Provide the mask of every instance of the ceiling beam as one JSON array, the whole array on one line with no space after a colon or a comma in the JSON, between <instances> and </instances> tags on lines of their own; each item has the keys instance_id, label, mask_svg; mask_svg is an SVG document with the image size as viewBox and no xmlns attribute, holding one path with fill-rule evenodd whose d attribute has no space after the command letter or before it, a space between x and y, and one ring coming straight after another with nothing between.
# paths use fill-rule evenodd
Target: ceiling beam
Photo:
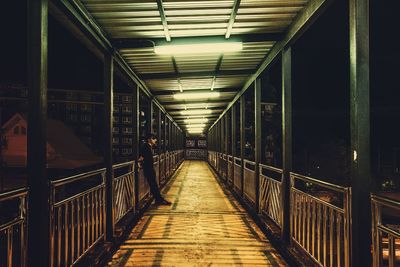
<instances>
[{"instance_id":1,"label":"ceiling beam","mask_svg":"<svg viewBox=\"0 0 400 267\"><path fill-rule=\"evenodd\" d=\"M169 31L167 22L166 17L162 0L157 0L157 4L159 13L161 18L162 23L165 35L165 37L166 41L170 42L171 41L171 37Z\"/></svg>"},{"instance_id":2,"label":"ceiling beam","mask_svg":"<svg viewBox=\"0 0 400 267\"><path fill-rule=\"evenodd\" d=\"M235 0L233 6L229 22L225 36L226 39L230 38L230 37L233 27L238 10L241 1L239 0Z\"/></svg>"},{"instance_id":3,"label":"ceiling beam","mask_svg":"<svg viewBox=\"0 0 400 267\"><path fill-rule=\"evenodd\" d=\"M221 42L227 42L224 36L201 36L197 37L178 37L174 38L174 40L169 42L165 41L165 38L120 38L112 40L113 45L118 48L132 48L130 49L138 48L153 47L155 43L155 45L175 44L198 43ZM245 43L248 42L259 42L278 41L283 40L284 34L280 33L263 33L261 34L249 34L235 35L230 37L229 41L241 41Z\"/></svg>"},{"instance_id":4,"label":"ceiling beam","mask_svg":"<svg viewBox=\"0 0 400 267\"><path fill-rule=\"evenodd\" d=\"M180 105L185 104L185 101L165 101L159 100L160 103L164 105L162 106ZM208 104L217 103L219 104L223 102L227 105L228 104L232 101L231 100L227 100L225 101L220 99L212 100L210 99L206 101ZM190 100L190 102L187 101L186 104L191 105L189 104L194 104L205 103L203 98L199 100Z\"/></svg>"},{"instance_id":5,"label":"ceiling beam","mask_svg":"<svg viewBox=\"0 0 400 267\"><path fill-rule=\"evenodd\" d=\"M176 93L179 93L179 90L162 90L158 91L153 91L153 95L157 97L158 96L167 96L172 95ZM219 88L213 91L213 92L228 93L236 93L238 92L237 88ZM210 89L196 89L190 90L186 89L185 88L184 93L202 93L211 92Z\"/></svg>"},{"instance_id":6,"label":"ceiling beam","mask_svg":"<svg viewBox=\"0 0 400 267\"><path fill-rule=\"evenodd\" d=\"M257 70L250 70L246 69L248 70L224 70L212 71L194 72L178 73L180 74L174 73L158 73L146 74L142 74L141 77L143 80L164 79L190 78L191 77L195 78L202 77L234 76L248 75L252 74Z\"/></svg>"}]
</instances>

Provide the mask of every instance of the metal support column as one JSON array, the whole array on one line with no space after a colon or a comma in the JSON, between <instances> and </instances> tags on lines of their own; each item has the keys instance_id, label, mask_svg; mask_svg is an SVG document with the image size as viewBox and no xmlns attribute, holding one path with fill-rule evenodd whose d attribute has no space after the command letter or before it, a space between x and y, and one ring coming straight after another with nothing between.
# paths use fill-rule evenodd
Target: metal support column
<instances>
[{"instance_id":1,"label":"metal support column","mask_svg":"<svg viewBox=\"0 0 400 267\"><path fill-rule=\"evenodd\" d=\"M256 180L255 178L256 186L256 211L259 212L259 197L260 193L259 191L260 187L259 170L259 164L261 160L261 145L262 147L261 138L261 79L259 78L255 80L255 114L255 174Z\"/></svg>"},{"instance_id":2,"label":"metal support column","mask_svg":"<svg viewBox=\"0 0 400 267\"><path fill-rule=\"evenodd\" d=\"M47 100L48 64L48 48L47 44L48 36L48 0L28 0L28 95L29 107L27 141L27 163L29 194L28 201L29 205L28 214L29 219L28 230L28 253L27 260L28 266L49 266L52 253L52 248L50 248L50 203L50 189L46 169L46 164Z\"/></svg>"},{"instance_id":3,"label":"metal support column","mask_svg":"<svg viewBox=\"0 0 400 267\"><path fill-rule=\"evenodd\" d=\"M243 94L240 98L240 148L241 168L241 196L245 195L244 194L244 160L245 140L245 98Z\"/></svg>"},{"instance_id":4,"label":"metal support column","mask_svg":"<svg viewBox=\"0 0 400 267\"><path fill-rule=\"evenodd\" d=\"M282 227L281 238L285 243L289 244L290 240L290 190L291 184L290 177L290 173L292 169L292 79L291 70L292 66L291 53L291 47L290 47L283 50L282 55L282 110L283 118L282 116L283 152L283 172L281 190L282 223Z\"/></svg>"},{"instance_id":5,"label":"metal support column","mask_svg":"<svg viewBox=\"0 0 400 267\"><path fill-rule=\"evenodd\" d=\"M135 153L134 151L135 165L135 192L134 190L135 198L135 211L139 211L139 179L138 164L137 160L139 157L140 141L141 143L140 136L140 96L139 92L140 90L139 86L136 86L133 93L133 102L134 124L134 147Z\"/></svg>"},{"instance_id":6,"label":"metal support column","mask_svg":"<svg viewBox=\"0 0 400 267\"><path fill-rule=\"evenodd\" d=\"M161 145L161 139L160 137L162 136L161 132L162 126L161 128L162 114L161 116L162 112L159 108L158 111L158 126L157 124L158 129L157 131L158 133L157 152L160 157L162 152ZM160 172L161 174L161 169L159 170ZM161 166L161 164L158 165Z\"/></svg>"},{"instance_id":7,"label":"metal support column","mask_svg":"<svg viewBox=\"0 0 400 267\"><path fill-rule=\"evenodd\" d=\"M114 211L113 184L113 173L112 166L113 162L112 151L113 122L113 86L114 64L114 60L112 54L106 54L104 57L104 86L103 90L104 94L104 125L105 129L104 140L104 158L106 170L106 241L112 242L114 238Z\"/></svg>"},{"instance_id":8,"label":"metal support column","mask_svg":"<svg viewBox=\"0 0 400 267\"><path fill-rule=\"evenodd\" d=\"M153 108L155 104L154 103L153 99L151 99L150 102L150 113L149 111L150 119L150 131L147 132L153 133L153 124L156 122L154 121L153 120L153 112L154 114Z\"/></svg>"},{"instance_id":9,"label":"metal support column","mask_svg":"<svg viewBox=\"0 0 400 267\"><path fill-rule=\"evenodd\" d=\"M231 134L232 132L231 137L232 155L232 171L231 169L232 179L231 177L232 183L230 186L234 187L233 186L234 182L234 158L237 154L236 149L236 124L235 115L236 109L235 105L232 105L230 116L231 116Z\"/></svg>"},{"instance_id":10,"label":"metal support column","mask_svg":"<svg viewBox=\"0 0 400 267\"><path fill-rule=\"evenodd\" d=\"M369 0L350 0L350 18L349 22L350 28L350 108L351 154L351 183L352 187L351 208L351 248L350 252L351 258L351 266L371 266L370 250L371 242L371 224L370 193L371 185L370 162L370 113L369 92L370 88L369 75Z\"/></svg>"}]
</instances>

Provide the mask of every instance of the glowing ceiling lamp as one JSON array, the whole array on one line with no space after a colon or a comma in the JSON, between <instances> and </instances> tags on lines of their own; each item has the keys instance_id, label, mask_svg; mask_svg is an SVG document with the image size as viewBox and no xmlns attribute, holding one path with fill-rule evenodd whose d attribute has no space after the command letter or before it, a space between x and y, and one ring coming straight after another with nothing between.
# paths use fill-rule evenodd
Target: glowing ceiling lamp
<instances>
[{"instance_id":1,"label":"glowing ceiling lamp","mask_svg":"<svg viewBox=\"0 0 400 267\"><path fill-rule=\"evenodd\" d=\"M193 119L187 119L183 121L187 124L203 123L209 122L208 121L208 119L206 118L197 118Z\"/></svg>"},{"instance_id":2,"label":"glowing ceiling lamp","mask_svg":"<svg viewBox=\"0 0 400 267\"><path fill-rule=\"evenodd\" d=\"M206 109L195 109L191 110L187 110L181 111L181 114L184 115L200 115L211 114L212 112L212 110Z\"/></svg>"},{"instance_id":3,"label":"glowing ceiling lamp","mask_svg":"<svg viewBox=\"0 0 400 267\"><path fill-rule=\"evenodd\" d=\"M196 104L191 104L185 105L186 109L190 109L201 108L206 108L208 107L208 103L198 103Z\"/></svg>"},{"instance_id":4,"label":"glowing ceiling lamp","mask_svg":"<svg viewBox=\"0 0 400 267\"><path fill-rule=\"evenodd\" d=\"M203 131L204 129L204 127L198 127L196 128L192 128L186 129L189 131Z\"/></svg>"},{"instance_id":5,"label":"glowing ceiling lamp","mask_svg":"<svg viewBox=\"0 0 400 267\"><path fill-rule=\"evenodd\" d=\"M203 130L190 131L189 129L188 133L192 134L203 133Z\"/></svg>"},{"instance_id":6,"label":"glowing ceiling lamp","mask_svg":"<svg viewBox=\"0 0 400 267\"><path fill-rule=\"evenodd\" d=\"M154 46L154 52L159 55L170 55L193 54L214 53L235 52L240 51L244 48L242 42L220 42L216 43L206 43L188 44L170 45Z\"/></svg>"},{"instance_id":7,"label":"glowing ceiling lamp","mask_svg":"<svg viewBox=\"0 0 400 267\"><path fill-rule=\"evenodd\" d=\"M187 129L192 128L204 128L206 126L203 122L203 124L190 124L186 125L186 127Z\"/></svg>"},{"instance_id":8,"label":"glowing ceiling lamp","mask_svg":"<svg viewBox=\"0 0 400 267\"><path fill-rule=\"evenodd\" d=\"M197 93L184 93L174 94L174 98L178 100L184 100L201 99L216 98L220 96L220 93L218 92L199 92Z\"/></svg>"}]
</instances>

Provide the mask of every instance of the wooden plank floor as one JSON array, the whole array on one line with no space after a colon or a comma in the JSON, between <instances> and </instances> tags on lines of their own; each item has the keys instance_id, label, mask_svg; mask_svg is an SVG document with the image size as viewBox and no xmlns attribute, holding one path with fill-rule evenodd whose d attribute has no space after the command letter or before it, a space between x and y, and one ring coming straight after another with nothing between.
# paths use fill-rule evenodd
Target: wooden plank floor
<instances>
[{"instance_id":1,"label":"wooden plank floor","mask_svg":"<svg viewBox=\"0 0 400 267\"><path fill-rule=\"evenodd\" d=\"M172 206L153 206L146 212L141 220L131 233L128 240L124 243L113 257L107 266L287 266L283 260L270 244L267 239L233 197L224 193L206 162L196 161L185 161L182 165L174 179L165 190L166 198L172 202Z\"/></svg>"}]
</instances>

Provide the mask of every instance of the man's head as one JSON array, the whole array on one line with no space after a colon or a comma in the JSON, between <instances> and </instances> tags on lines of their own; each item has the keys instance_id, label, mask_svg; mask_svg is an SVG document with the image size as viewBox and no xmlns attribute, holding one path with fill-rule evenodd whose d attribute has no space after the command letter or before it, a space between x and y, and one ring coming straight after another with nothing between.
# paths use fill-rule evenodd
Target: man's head
<instances>
[{"instance_id":1,"label":"man's head","mask_svg":"<svg viewBox=\"0 0 400 267\"><path fill-rule=\"evenodd\" d=\"M155 135L151 133L150 133L146 135L146 139L149 144L153 146L154 145L156 144L157 140L157 139L156 135Z\"/></svg>"}]
</instances>

